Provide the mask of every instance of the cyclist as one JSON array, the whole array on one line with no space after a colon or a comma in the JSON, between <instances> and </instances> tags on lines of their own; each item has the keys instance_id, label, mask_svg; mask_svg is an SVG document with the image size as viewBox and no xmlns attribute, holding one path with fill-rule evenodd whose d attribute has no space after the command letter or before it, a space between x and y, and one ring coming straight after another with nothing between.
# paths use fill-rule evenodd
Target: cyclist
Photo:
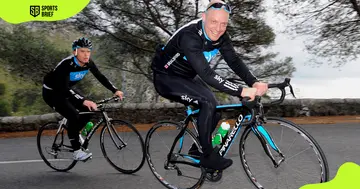
<instances>
[{"instance_id":1,"label":"cyclist","mask_svg":"<svg viewBox=\"0 0 360 189\"><path fill-rule=\"evenodd\" d=\"M43 92L42 92L44 101L52 108L63 116L68 119L68 135L71 144L74 150L73 157L76 160L80 160L84 161L93 155L89 151L80 149L79 132L90 118L87 116L79 116L79 111L88 111L97 110L97 106L94 102L87 99L70 88L83 79L90 69L92 73L102 85L113 92L114 94L122 99L123 95L123 92L117 89L98 69L90 57L92 46L92 42L88 39L83 37L74 41L72 44L73 55L70 56L62 60L54 69L47 73L43 80Z\"/></svg>"},{"instance_id":2,"label":"cyclist","mask_svg":"<svg viewBox=\"0 0 360 189\"><path fill-rule=\"evenodd\" d=\"M219 170L223 170L232 165L232 160L221 157L213 148L211 142L211 135L215 128L220 118L220 114L215 112L218 104L213 93L209 88L202 84L202 81L219 90L234 96L249 97L253 100L256 94L260 96L266 92L268 87L266 83L259 82L237 55L231 43L230 36L226 33L226 29L231 11L230 6L222 1L215 0L209 3L205 12L200 19L195 20L183 26L171 36L166 45L158 45L152 64L153 76L153 80L156 91L162 96L168 99L188 105L192 105L200 108L198 119L199 131L199 138L203 153L200 153L194 143L188 153L200 155L200 164L204 167ZM219 52L232 70L245 81L250 88L244 88L227 80L216 73L209 65L210 60ZM202 79L197 79L197 76Z\"/></svg>"}]
</instances>

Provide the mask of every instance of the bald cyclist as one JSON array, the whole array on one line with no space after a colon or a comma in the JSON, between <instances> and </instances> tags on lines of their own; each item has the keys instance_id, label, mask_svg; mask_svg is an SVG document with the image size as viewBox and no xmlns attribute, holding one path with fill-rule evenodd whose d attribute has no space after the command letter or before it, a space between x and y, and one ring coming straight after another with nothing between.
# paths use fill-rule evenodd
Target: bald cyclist
<instances>
[{"instance_id":1,"label":"bald cyclist","mask_svg":"<svg viewBox=\"0 0 360 189\"><path fill-rule=\"evenodd\" d=\"M213 149L211 142L211 136L221 116L216 110L218 103L213 92L203 82L221 91L230 95L242 97L250 97L252 101L256 95L262 96L266 91L268 87L266 83L261 83L252 74L244 63L237 55L233 47L229 36L226 31L231 11L230 6L222 1L215 0L209 3L201 18L190 22L178 29L165 45L158 45L152 64L153 76L153 81L156 91L165 98L188 105L192 105L200 109L198 117L198 122L199 140L202 147L202 154L194 143L189 150L189 155L200 157L200 163L202 167L218 170L224 170L233 164L232 160L220 156L218 152ZM227 80L215 72L209 65L212 58L216 56L220 52L228 66L251 88L244 88Z\"/></svg>"}]
</instances>

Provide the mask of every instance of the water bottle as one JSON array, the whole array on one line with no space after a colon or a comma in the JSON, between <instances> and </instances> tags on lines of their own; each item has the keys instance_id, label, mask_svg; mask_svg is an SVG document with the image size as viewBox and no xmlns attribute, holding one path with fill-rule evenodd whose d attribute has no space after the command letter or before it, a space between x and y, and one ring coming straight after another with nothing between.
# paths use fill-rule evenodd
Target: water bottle
<instances>
[{"instance_id":1,"label":"water bottle","mask_svg":"<svg viewBox=\"0 0 360 189\"><path fill-rule=\"evenodd\" d=\"M88 134L91 130L94 125L90 120L85 126L81 133L83 136L87 136Z\"/></svg>"},{"instance_id":2,"label":"water bottle","mask_svg":"<svg viewBox=\"0 0 360 189\"><path fill-rule=\"evenodd\" d=\"M230 128L230 124L227 122L222 122L220 126L220 127L217 132L212 139L212 143L213 147L214 147L221 144L223 140L223 139L226 135L228 132Z\"/></svg>"}]
</instances>

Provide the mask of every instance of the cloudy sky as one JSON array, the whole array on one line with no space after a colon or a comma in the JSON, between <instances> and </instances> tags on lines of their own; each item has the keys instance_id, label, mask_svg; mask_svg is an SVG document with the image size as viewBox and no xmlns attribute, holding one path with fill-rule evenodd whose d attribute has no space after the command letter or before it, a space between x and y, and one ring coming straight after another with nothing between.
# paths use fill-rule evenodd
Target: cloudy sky
<instances>
[{"instance_id":1,"label":"cloudy sky","mask_svg":"<svg viewBox=\"0 0 360 189\"><path fill-rule=\"evenodd\" d=\"M272 10L268 9L266 18L268 23L275 31L277 35L275 45L272 49L276 52L279 52L279 57L284 57L288 56L293 57L293 61L297 70L294 74L291 82L295 90L297 97L302 98L360 98L360 92L359 88L360 78L360 60L349 62L338 68L334 68L326 62L321 67L317 67L306 64L308 59L306 58L311 56L302 49L304 49L303 38L291 39L291 37L287 35L278 32L284 27L284 21L280 18L273 14ZM267 7L271 1L272 0L267 0Z\"/></svg>"}]
</instances>

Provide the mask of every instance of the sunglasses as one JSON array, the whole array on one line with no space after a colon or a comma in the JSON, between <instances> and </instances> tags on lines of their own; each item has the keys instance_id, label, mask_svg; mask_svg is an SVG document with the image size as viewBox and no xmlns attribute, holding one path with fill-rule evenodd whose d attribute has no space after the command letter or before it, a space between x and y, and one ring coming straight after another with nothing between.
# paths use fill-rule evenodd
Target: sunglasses
<instances>
[{"instance_id":1,"label":"sunglasses","mask_svg":"<svg viewBox=\"0 0 360 189\"><path fill-rule=\"evenodd\" d=\"M206 11L211 8L214 9L218 10L224 8L224 10L230 14L231 13L231 9L229 5L221 3L215 3L213 4L206 9Z\"/></svg>"}]
</instances>

